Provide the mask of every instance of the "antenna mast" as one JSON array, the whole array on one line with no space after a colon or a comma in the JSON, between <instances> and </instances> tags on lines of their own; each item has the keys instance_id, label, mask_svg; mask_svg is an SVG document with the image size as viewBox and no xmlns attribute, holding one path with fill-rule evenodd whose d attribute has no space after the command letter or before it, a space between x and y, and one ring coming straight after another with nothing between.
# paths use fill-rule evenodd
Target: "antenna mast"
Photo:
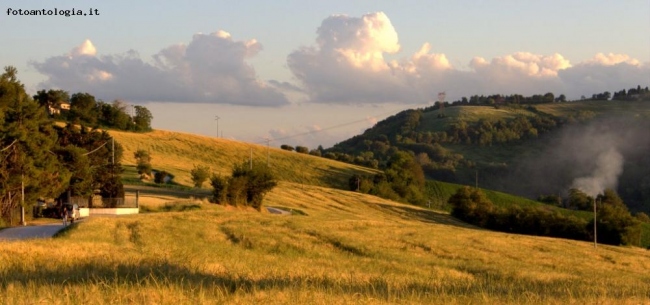
<instances>
[{"instance_id":1,"label":"antenna mast","mask_svg":"<svg viewBox=\"0 0 650 305\"><path fill-rule=\"evenodd\" d=\"M443 91L443 92L438 93L438 100L440 111L439 117L444 117L444 103L446 96L446 92Z\"/></svg>"}]
</instances>

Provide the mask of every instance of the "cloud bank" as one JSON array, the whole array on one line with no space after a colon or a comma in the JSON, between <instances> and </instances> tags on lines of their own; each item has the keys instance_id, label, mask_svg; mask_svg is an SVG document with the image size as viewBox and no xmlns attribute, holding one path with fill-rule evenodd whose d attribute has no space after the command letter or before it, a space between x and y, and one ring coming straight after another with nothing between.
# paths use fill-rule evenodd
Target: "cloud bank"
<instances>
[{"instance_id":1,"label":"cloud bank","mask_svg":"<svg viewBox=\"0 0 650 305\"><path fill-rule=\"evenodd\" d=\"M521 94L528 95L552 92L558 95L562 93L576 99L583 95L623 89L650 82L650 64L641 62L624 54L596 54L593 58L574 64L560 54L543 55L526 52L519 52L494 58L490 60L480 57L473 58L468 65L469 69L459 69L450 64L447 55L433 52L434 46L426 42L415 54L400 60L388 60L383 56L397 53L400 49L397 32L386 15L380 12L357 17L336 15L325 19L318 29L315 46L301 48L288 55L288 66L309 95L311 102L352 104L397 102L407 104L420 104L434 101L438 92L446 91L450 99L477 94Z\"/></svg>"},{"instance_id":2,"label":"cloud bank","mask_svg":"<svg viewBox=\"0 0 650 305\"><path fill-rule=\"evenodd\" d=\"M228 32L220 31L209 34L195 34L189 43L167 46L148 60L142 60L135 50L116 55L100 55L91 41L87 40L67 54L52 57L31 64L48 79L39 86L45 88L58 87L72 92L85 91L108 99L119 98L136 101L194 102L262 106L279 106L302 101L325 104L384 104L392 103L418 105L435 102L438 92L446 91L449 101L465 96L486 94L564 94L570 99L578 99L583 95L648 85L650 81L650 63L644 63L625 54L599 53L592 58L574 63L559 53L543 55L523 51L487 59L479 56L472 59L463 67L454 67L446 54L435 52L435 45L425 42L414 54L403 54L396 30L387 15L381 11L360 16L333 15L323 20L316 33L314 45L297 48L287 56L287 65L293 76L293 80L281 80L261 81L247 61L261 51L262 45L254 39L244 41L234 40Z\"/></svg>"},{"instance_id":3,"label":"cloud bank","mask_svg":"<svg viewBox=\"0 0 650 305\"><path fill-rule=\"evenodd\" d=\"M89 39L65 55L51 57L42 62L31 63L37 70L49 78L39 86L46 88L58 87L73 92L89 92L100 97L108 99L119 98L136 101L195 102L256 106L280 106L288 103L286 97L272 86L258 79L254 70L246 61L257 54L263 47L257 40L235 41L228 32L221 31L209 34L195 34L189 44L173 45L163 49L152 58L151 63L143 61L134 50L120 55L97 56L97 50Z\"/></svg>"}]
</instances>

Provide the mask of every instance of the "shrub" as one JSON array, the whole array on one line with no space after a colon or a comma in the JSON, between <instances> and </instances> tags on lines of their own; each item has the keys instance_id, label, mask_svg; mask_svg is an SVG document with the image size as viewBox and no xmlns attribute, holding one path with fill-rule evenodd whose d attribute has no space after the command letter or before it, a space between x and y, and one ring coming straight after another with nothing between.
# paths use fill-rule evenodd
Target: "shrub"
<instances>
[{"instance_id":1,"label":"shrub","mask_svg":"<svg viewBox=\"0 0 650 305\"><path fill-rule=\"evenodd\" d=\"M638 212L635 214L635 218L639 221L645 223L650 223L650 218L646 213L642 212Z\"/></svg>"},{"instance_id":2,"label":"shrub","mask_svg":"<svg viewBox=\"0 0 650 305\"><path fill-rule=\"evenodd\" d=\"M158 184L161 184L166 183L167 176L168 177L170 177L170 174L165 171L156 171L154 177L154 182Z\"/></svg>"},{"instance_id":3,"label":"shrub","mask_svg":"<svg viewBox=\"0 0 650 305\"><path fill-rule=\"evenodd\" d=\"M294 149L293 147L289 145L284 144L280 146L281 149L289 151L293 151Z\"/></svg>"},{"instance_id":4,"label":"shrub","mask_svg":"<svg viewBox=\"0 0 650 305\"><path fill-rule=\"evenodd\" d=\"M303 146L296 146L295 148L296 152L306 154L310 151L309 150L307 147Z\"/></svg>"},{"instance_id":5,"label":"shrub","mask_svg":"<svg viewBox=\"0 0 650 305\"><path fill-rule=\"evenodd\" d=\"M321 155L321 150L316 149L312 149L309 153L311 155L317 156L320 157Z\"/></svg>"},{"instance_id":6,"label":"shrub","mask_svg":"<svg viewBox=\"0 0 650 305\"><path fill-rule=\"evenodd\" d=\"M226 193L228 187L228 183L227 179L219 175L213 174L210 180L213 190L212 195L213 193L213 202L220 204L226 203L227 198Z\"/></svg>"},{"instance_id":7,"label":"shrub","mask_svg":"<svg viewBox=\"0 0 650 305\"><path fill-rule=\"evenodd\" d=\"M213 201L217 203L226 203L234 205L243 205L250 206L258 210L261 210L264 196L277 185L273 174L265 163L254 162L252 169L247 161L233 167L232 174L228 179L220 177L222 176L212 175L211 182L213 189Z\"/></svg>"},{"instance_id":8,"label":"shrub","mask_svg":"<svg viewBox=\"0 0 650 305\"><path fill-rule=\"evenodd\" d=\"M150 153L144 150L139 150L134 153L134 158L135 156L137 164L136 168L139 174L143 174L150 175L152 171L151 160L151 158Z\"/></svg>"},{"instance_id":9,"label":"shrub","mask_svg":"<svg viewBox=\"0 0 650 305\"><path fill-rule=\"evenodd\" d=\"M200 188L201 188L204 182L209 178L210 173L210 168L206 166L203 166L195 165L193 169L191 171L191 178L195 187Z\"/></svg>"}]
</instances>

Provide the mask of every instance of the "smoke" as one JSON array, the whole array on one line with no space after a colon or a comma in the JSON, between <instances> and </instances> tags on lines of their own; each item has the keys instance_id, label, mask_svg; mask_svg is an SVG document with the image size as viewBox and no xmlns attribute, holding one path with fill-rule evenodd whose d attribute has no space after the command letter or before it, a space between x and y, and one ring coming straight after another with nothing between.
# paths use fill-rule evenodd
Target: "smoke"
<instances>
[{"instance_id":1,"label":"smoke","mask_svg":"<svg viewBox=\"0 0 650 305\"><path fill-rule=\"evenodd\" d=\"M599 154L596 161L596 168L589 176L577 178L573 181L572 187L581 190L590 196L594 197L608 188L612 189L616 189L619 177L623 170L624 159L621 153L615 148L613 147Z\"/></svg>"},{"instance_id":2,"label":"smoke","mask_svg":"<svg viewBox=\"0 0 650 305\"><path fill-rule=\"evenodd\" d=\"M630 204L636 204L631 198L641 198L634 191L639 189L639 181L650 180L650 157L647 152L650 151L650 123L647 119L627 116L620 117L613 115L609 118L592 120L588 123L568 125L544 135L533 143L527 143L526 149L513 149L512 161L507 166L511 169L505 174L496 171L492 176L483 169L484 187L491 188L532 198L548 194L567 195L569 188L577 188L591 196L595 196L608 188L615 190L623 197L629 198ZM515 155L519 152L525 154Z\"/></svg>"}]
</instances>

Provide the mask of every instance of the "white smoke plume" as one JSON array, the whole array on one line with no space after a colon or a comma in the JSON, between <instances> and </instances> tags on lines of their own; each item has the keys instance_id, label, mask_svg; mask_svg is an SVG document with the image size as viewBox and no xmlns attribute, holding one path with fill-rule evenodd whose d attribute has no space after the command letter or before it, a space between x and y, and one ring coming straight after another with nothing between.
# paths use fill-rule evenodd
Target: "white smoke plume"
<instances>
[{"instance_id":1,"label":"white smoke plume","mask_svg":"<svg viewBox=\"0 0 650 305\"><path fill-rule=\"evenodd\" d=\"M596 167L593 172L589 176L577 178L573 181L572 187L580 190L584 192L588 195L594 197L603 192L606 188L616 189L619 177L623 170L624 159L621 153L617 149L612 147L607 150L600 153L597 158L596 163Z\"/></svg>"}]
</instances>

